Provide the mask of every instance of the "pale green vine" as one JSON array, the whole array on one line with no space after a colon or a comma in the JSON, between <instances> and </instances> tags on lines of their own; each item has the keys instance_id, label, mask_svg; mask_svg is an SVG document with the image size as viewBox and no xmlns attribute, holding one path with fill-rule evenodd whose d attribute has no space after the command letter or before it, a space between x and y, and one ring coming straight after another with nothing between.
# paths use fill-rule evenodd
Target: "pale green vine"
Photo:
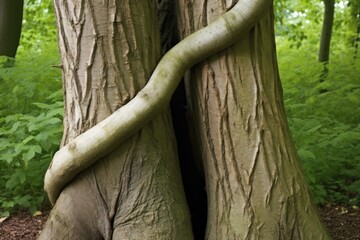
<instances>
[{"instance_id":1,"label":"pale green vine","mask_svg":"<svg viewBox=\"0 0 360 240\"><path fill-rule=\"evenodd\" d=\"M45 178L45 188L52 204L54 204L63 188L66 184L78 175L82 171L95 163L102 157L109 153L122 142L135 133L145 124L150 121L161 112L165 110L169 103L170 99L186 70L195 64L208 57L228 47L238 41L240 36L252 28L260 18L262 13L269 8L272 2L271 0L241 0L232 7L232 9L225 13L206 27L185 38L167 53L163 57L158 64L146 86L128 103L116 111L107 118L92 128L77 137L58 151L55 155L47 171Z\"/></svg>"}]
</instances>

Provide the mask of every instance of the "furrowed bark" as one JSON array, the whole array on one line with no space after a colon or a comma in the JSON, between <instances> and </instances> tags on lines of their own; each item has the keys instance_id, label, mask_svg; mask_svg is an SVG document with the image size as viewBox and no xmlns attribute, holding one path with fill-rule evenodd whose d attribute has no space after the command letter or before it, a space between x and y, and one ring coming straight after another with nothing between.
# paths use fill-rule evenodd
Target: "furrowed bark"
<instances>
[{"instance_id":1,"label":"furrowed bark","mask_svg":"<svg viewBox=\"0 0 360 240\"><path fill-rule=\"evenodd\" d=\"M82 171L95 163L102 157L114 150L119 144L137 132L148 122L160 113L164 111L168 105L171 96L179 82L185 71L193 65L205 58L212 55L236 42L239 37L250 29L258 20L262 14L270 5L272 1L268 0L246 0L235 4L229 11L218 17L218 19L206 27L187 37L167 53L159 62L146 86L129 102L120 108L107 118L84 133L73 139L56 153L48 170L45 177L45 189L49 196L50 201L54 204L63 188L71 180Z\"/></svg>"},{"instance_id":2,"label":"furrowed bark","mask_svg":"<svg viewBox=\"0 0 360 240\"><path fill-rule=\"evenodd\" d=\"M165 109L125 141L121 142L112 137L113 150L96 163L83 171L64 187L55 204L39 238L44 240L71 239L99 239L103 240L120 239L192 239L190 216L186 202L181 179L176 146L170 113ZM134 97L146 84L161 55L160 33L158 23L156 0L111 0L107 1L89 0L54 0L59 36L59 43L62 61L65 104L63 144L67 144L65 149L79 153L79 149L88 154L81 143L73 141L79 134L81 141L94 144L93 148L104 150L104 143L99 136L80 135L85 131L107 117ZM99 134L113 134L108 125L102 123ZM79 167L78 162L70 162L70 174L74 174L73 169ZM62 162L62 154L57 154L53 164L58 167L58 160ZM126 112L120 110L121 118L130 118ZM77 156L84 162L84 157ZM92 154L84 156L91 158Z\"/></svg>"},{"instance_id":3,"label":"furrowed bark","mask_svg":"<svg viewBox=\"0 0 360 240\"><path fill-rule=\"evenodd\" d=\"M310 198L306 182L299 164L299 159L292 142L288 127L283 103L282 92L277 66L272 8L267 6L260 19L248 33L238 37L236 44L196 65L186 76L189 110L192 126L192 136L198 144L194 147L200 153L204 168L208 198L208 219L205 239L213 240L246 239L267 239L271 240L286 239L317 240L329 238ZM179 14L180 30L184 37L212 22L228 8L231 7L232 1L208 0L195 1L191 4L186 0L179 0Z\"/></svg>"}]
</instances>

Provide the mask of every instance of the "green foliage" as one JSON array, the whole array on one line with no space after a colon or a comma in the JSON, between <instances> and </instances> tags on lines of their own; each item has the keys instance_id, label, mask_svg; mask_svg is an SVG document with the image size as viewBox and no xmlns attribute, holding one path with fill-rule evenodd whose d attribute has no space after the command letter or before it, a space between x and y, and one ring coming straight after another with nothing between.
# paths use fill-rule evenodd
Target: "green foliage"
<instances>
[{"instance_id":1,"label":"green foliage","mask_svg":"<svg viewBox=\"0 0 360 240\"><path fill-rule=\"evenodd\" d=\"M290 47L294 47L298 48L302 45L303 41L309 38L309 36L311 40L314 33L316 39L319 34L321 29L321 21L323 17L323 5L321 0L316 1L304 0L275 0L274 3L275 3L276 23L275 21L277 35L285 37L290 41ZM317 40L311 42L315 46L319 44ZM312 29L314 31L308 31L308 29Z\"/></svg>"},{"instance_id":2,"label":"green foliage","mask_svg":"<svg viewBox=\"0 0 360 240\"><path fill-rule=\"evenodd\" d=\"M57 51L54 42L51 46L45 45L40 49L33 49L19 51L14 67L4 68L0 68L0 99L4 99L0 103L0 116L17 113L29 113L33 111L38 111L32 103L42 101L55 91L61 88L60 70L51 66L58 64L59 60Z\"/></svg>"},{"instance_id":3,"label":"green foliage","mask_svg":"<svg viewBox=\"0 0 360 240\"><path fill-rule=\"evenodd\" d=\"M24 12L22 29L20 45L20 48L28 49L35 48L42 48L43 44L49 43L55 43L56 39L56 26L53 8L51 0L25 0L24 7ZM51 44L56 47L56 44Z\"/></svg>"},{"instance_id":4,"label":"green foliage","mask_svg":"<svg viewBox=\"0 0 360 240\"><path fill-rule=\"evenodd\" d=\"M281 13L277 20L277 46L279 58L279 66L284 89L285 101L290 128L302 162L305 173L317 203L333 202L351 204L360 204L360 198L360 93L360 64L354 41L358 35L358 16L354 13L359 11L358 1L335 0L335 14L331 48L330 61L328 68L329 73L325 81L320 82L320 77L324 69L323 65L317 62L317 57L324 10L323 1L293 0L275 0L276 13Z\"/></svg>"},{"instance_id":5,"label":"green foliage","mask_svg":"<svg viewBox=\"0 0 360 240\"><path fill-rule=\"evenodd\" d=\"M291 42L282 37L278 37L278 47L279 63L284 90L285 100L289 124L311 189L318 203L333 202L351 204L360 204L360 198L360 77L360 61L353 58L353 51L343 43L333 47L329 69L329 74L325 82L320 83L320 77L323 67L317 60L316 52L312 50L312 45L304 45L298 49L291 48Z\"/></svg>"},{"instance_id":6,"label":"green foliage","mask_svg":"<svg viewBox=\"0 0 360 240\"><path fill-rule=\"evenodd\" d=\"M0 207L5 214L15 207L24 208L28 208L33 212L37 210L44 200L43 185L43 177L46 170L54 153L58 148L60 139L62 134L62 122L63 104L60 100L62 95L57 93L50 96L48 100L52 104L40 103L36 103L36 107L41 109L42 113L36 116L29 114L15 114L0 118L0 195Z\"/></svg>"},{"instance_id":7,"label":"green foliage","mask_svg":"<svg viewBox=\"0 0 360 240\"><path fill-rule=\"evenodd\" d=\"M306 38L308 44L311 43L313 47L318 47L323 18L324 18L324 4L322 0L315 1L303 0L275 0L276 24L276 28L277 34L287 38L291 42L290 47L295 47L299 48ZM358 36L357 29L360 25L360 14L359 1L357 0L348 1L344 0L335 0L335 11L333 31L333 38L341 39L341 41L351 45Z\"/></svg>"},{"instance_id":8,"label":"green foliage","mask_svg":"<svg viewBox=\"0 0 360 240\"><path fill-rule=\"evenodd\" d=\"M51 66L59 65L59 57L56 40L56 28L53 11L50 0L26 0L24 8L24 14L20 45L17 52L16 61L13 67L4 67L0 68L0 100L0 116L18 113L29 113L37 110L32 103L44 101L46 97L61 88L60 70ZM0 66L3 66L5 62L10 62L5 57L1 57L0 62Z\"/></svg>"},{"instance_id":9,"label":"green foliage","mask_svg":"<svg viewBox=\"0 0 360 240\"><path fill-rule=\"evenodd\" d=\"M46 198L43 189L43 177L54 152L58 149L62 133L62 115L63 109L60 70L51 66L59 64L59 56L57 48L55 23L51 5L51 1L29 0L25 2L22 36L17 54L16 61L7 59L3 57L0 58L0 161L0 215L8 215L13 208L28 208L32 212L40 208ZM3 64L8 62L12 64Z\"/></svg>"}]
</instances>

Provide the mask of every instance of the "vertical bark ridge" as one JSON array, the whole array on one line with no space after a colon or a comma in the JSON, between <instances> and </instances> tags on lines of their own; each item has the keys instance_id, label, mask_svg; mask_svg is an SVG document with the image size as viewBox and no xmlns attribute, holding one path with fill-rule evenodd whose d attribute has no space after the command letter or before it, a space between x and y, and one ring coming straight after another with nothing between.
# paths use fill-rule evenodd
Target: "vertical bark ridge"
<instances>
[{"instance_id":1,"label":"vertical bark ridge","mask_svg":"<svg viewBox=\"0 0 360 240\"><path fill-rule=\"evenodd\" d=\"M201 18L202 26L203 27L207 26L207 10L208 12L207 7L208 7L207 4L208 4L207 0L204 0L203 3L202 10L202 14Z\"/></svg>"}]
</instances>

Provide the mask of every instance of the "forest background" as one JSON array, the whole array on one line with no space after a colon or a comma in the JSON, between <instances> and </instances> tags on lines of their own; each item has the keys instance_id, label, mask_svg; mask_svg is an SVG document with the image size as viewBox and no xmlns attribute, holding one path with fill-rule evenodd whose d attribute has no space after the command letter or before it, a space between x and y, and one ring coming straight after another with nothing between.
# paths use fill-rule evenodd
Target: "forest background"
<instances>
[{"instance_id":1,"label":"forest background","mask_svg":"<svg viewBox=\"0 0 360 240\"><path fill-rule=\"evenodd\" d=\"M336 0L329 61L319 62L318 56L324 13L324 2L320 0L315 1L305 0L275 0L276 36L280 76L282 81L287 115L293 138L302 161L302 165L316 203L322 205L333 203L351 206L357 209L360 204L360 59L358 48L360 41L360 0L344 1ZM28 209L32 213L49 205L43 189L43 177L54 153L58 150L62 134L62 121L63 107L60 60L57 44L56 27L51 0L25 0L21 39L15 61L0 56L0 216L7 216L15 209Z\"/></svg>"}]
</instances>

